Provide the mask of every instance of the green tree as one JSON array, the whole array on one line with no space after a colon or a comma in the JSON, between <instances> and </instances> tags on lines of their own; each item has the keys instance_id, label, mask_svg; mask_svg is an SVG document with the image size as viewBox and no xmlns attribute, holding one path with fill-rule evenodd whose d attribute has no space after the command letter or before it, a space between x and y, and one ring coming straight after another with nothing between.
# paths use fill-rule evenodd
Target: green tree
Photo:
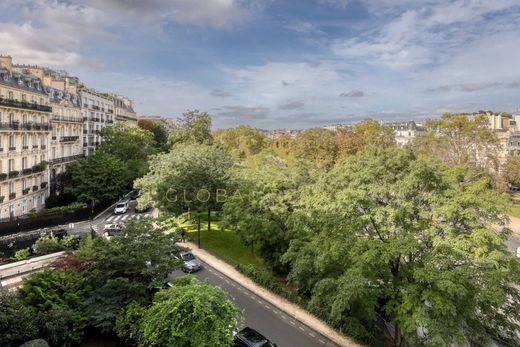
<instances>
[{"instance_id":1,"label":"green tree","mask_svg":"<svg viewBox=\"0 0 520 347\"><path fill-rule=\"evenodd\" d=\"M150 220L133 220L125 223L124 235L114 237L109 241L102 238L95 238L92 243L88 242L83 245L86 249L80 248L80 254L86 257L88 263L86 267L86 275L95 288L103 287L111 280L127 279L132 292L139 293L140 288L134 287L134 283L138 283L150 288L157 281L161 282L166 274L178 268L178 262L172 255L180 249L175 244L177 236L164 233L160 230L155 228ZM107 292L115 288L112 283L101 291ZM119 302L126 301L123 297ZM160 286L164 283L156 283Z\"/></svg>"},{"instance_id":2,"label":"green tree","mask_svg":"<svg viewBox=\"0 0 520 347\"><path fill-rule=\"evenodd\" d=\"M143 192L143 196L138 202L145 204L153 203L164 210L179 214L190 210L219 209L222 203L221 199L228 189L229 172L234 160L227 150L221 147L192 143L194 144L180 144L174 147L170 153L156 156L150 161L150 172L144 177L136 181L136 186ZM223 196L218 197L217 193Z\"/></svg>"},{"instance_id":3,"label":"green tree","mask_svg":"<svg viewBox=\"0 0 520 347\"><path fill-rule=\"evenodd\" d=\"M35 317L35 312L24 304L16 294L0 291L0 346L11 347L17 347L25 342L38 337L38 326Z\"/></svg>"},{"instance_id":4,"label":"green tree","mask_svg":"<svg viewBox=\"0 0 520 347\"><path fill-rule=\"evenodd\" d=\"M213 138L211 134L211 118L209 114L205 112L201 112L197 110L185 112L175 123L175 126L169 136L169 142L172 146L179 143L187 143L210 144L213 142Z\"/></svg>"},{"instance_id":5,"label":"green tree","mask_svg":"<svg viewBox=\"0 0 520 347\"><path fill-rule=\"evenodd\" d=\"M126 171L125 176L127 184L130 185L137 178L145 174L148 168L147 163L148 157L158 151L153 132L137 127L128 125L124 122L111 127L106 127L100 132L103 140L97 150L97 154L108 154L114 156L124 163Z\"/></svg>"},{"instance_id":6,"label":"green tree","mask_svg":"<svg viewBox=\"0 0 520 347\"><path fill-rule=\"evenodd\" d=\"M73 180L73 188L75 193L81 201L90 203L93 208L94 203L109 201L119 196L124 190L127 183L126 178L125 163L113 155L106 153L99 153L95 155L72 163L69 165Z\"/></svg>"},{"instance_id":7,"label":"green tree","mask_svg":"<svg viewBox=\"0 0 520 347\"><path fill-rule=\"evenodd\" d=\"M130 344L135 345L143 345L143 332L141 326L141 322L145 314L147 309L139 303L135 302L131 302L125 309L120 311L117 317L116 321L115 330L118 336L126 341Z\"/></svg>"},{"instance_id":8,"label":"green tree","mask_svg":"<svg viewBox=\"0 0 520 347\"><path fill-rule=\"evenodd\" d=\"M423 155L436 158L451 166L460 166L465 167L477 165L485 167L497 169L498 162L497 155L497 151L499 144L497 136L489 126L488 117L484 114L473 115L445 113L440 119L426 121L426 127L427 131L424 134L418 135L414 141L415 148Z\"/></svg>"},{"instance_id":9,"label":"green tree","mask_svg":"<svg viewBox=\"0 0 520 347\"><path fill-rule=\"evenodd\" d=\"M20 296L23 302L27 305L41 312L52 311L62 311L70 313L73 320L74 330L80 332L84 327L87 321L86 310L86 300L90 290L90 286L83 276L78 272L67 270L63 271L50 269L47 269L41 272L36 273L25 279L19 290Z\"/></svg>"},{"instance_id":10,"label":"green tree","mask_svg":"<svg viewBox=\"0 0 520 347\"><path fill-rule=\"evenodd\" d=\"M296 158L301 158L309 161L317 166L318 168L329 169L334 165L338 151L338 148L336 140L336 134L332 131L322 128L313 128L306 131L296 137L292 142L291 147L291 151Z\"/></svg>"},{"instance_id":11,"label":"green tree","mask_svg":"<svg viewBox=\"0 0 520 347\"><path fill-rule=\"evenodd\" d=\"M520 266L502 242L510 236L507 230L497 232L493 225L504 225L505 219L501 214L507 199L490 190L489 180L485 178L472 182L461 181L462 176L435 161L418 159L410 149L370 150L349 159L324 176L306 192L301 201L303 208L292 217L292 230L296 236L282 259L290 264L291 270L289 277L302 295L310 299L309 308L350 335L371 342L378 317L385 317L392 322L392 346L447 345L472 341L486 342L490 337L518 345L516 333L519 316L520 295L518 290Z\"/></svg>"},{"instance_id":12,"label":"green tree","mask_svg":"<svg viewBox=\"0 0 520 347\"><path fill-rule=\"evenodd\" d=\"M106 127L101 130L101 135L103 139L97 150L97 153L104 153L112 155L124 162L131 160L137 160L146 161L149 155L155 153L155 143L154 136L152 132L139 127L131 126L125 123L119 123L110 127Z\"/></svg>"},{"instance_id":13,"label":"green tree","mask_svg":"<svg viewBox=\"0 0 520 347\"><path fill-rule=\"evenodd\" d=\"M508 157L503 167L503 175L506 182L510 184L516 185L520 184L520 157L516 156L512 156Z\"/></svg>"},{"instance_id":14,"label":"green tree","mask_svg":"<svg viewBox=\"0 0 520 347\"><path fill-rule=\"evenodd\" d=\"M235 128L217 130L213 134L216 143L224 146L238 159L242 160L250 158L269 146L269 141L261 131L247 126L242 125Z\"/></svg>"},{"instance_id":15,"label":"green tree","mask_svg":"<svg viewBox=\"0 0 520 347\"><path fill-rule=\"evenodd\" d=\"M143 336L146 346L208 347L230 346L233 339L233 330L240 322L240 311L230 299L227 293L220 288L206 283L200 283L193 276L190 281L184 280L175 284L172 288L158 292L155 297L152 307L147 311L142 322Z\"/></svg>"},{"instance_id":16,"label":"green tree","mask_svg":"<svg viewBox=\"0 0 520 347\"><path fill-rule=\"evenodd\" d=\"M362 141L364 147L373 146L381 148L386 148L395 146L395 133L393 129L387 126L382 125L381 123L375 120L371 119L366 119L361 122L357 123L354 127L354 132Z\"/></svg>"},{"instance_id":17,"label":"green tree","mask_svg":"<svg viewBox=\"0 0 520 347\"><path fill-rule=\"evenodd\" d=\"M231 195L224 205L224 220L226 228L234 230L245 244L252 247L259 246L261 255L269 266L279 272L284 272L285 268L280 262L279 258L287 249L290 238L290 232L288 222L292 214L299 204L300 193L304 186L312 181L312 176L309 169L301 162L291 168L283 158L268 155L260 162L254 171L247 169L238 169L233 176L233 185L239 189L235 194Z\"/></svg>"},{"instance_id":18,"label":"green tree","mask_svg":"<svg viewBox=\"0 0 520 347\"><path fill-rule=\"evenodd\" d=\"M93 290L88 299L88 306L87 311L92 325L104 333L109 333L113 331L117 315L126 305L133 301L139 301L144 302L147 298L147 287L143 284L130 282L125 278L110 279L102 286Z\"/></svg>"}]
</instances>

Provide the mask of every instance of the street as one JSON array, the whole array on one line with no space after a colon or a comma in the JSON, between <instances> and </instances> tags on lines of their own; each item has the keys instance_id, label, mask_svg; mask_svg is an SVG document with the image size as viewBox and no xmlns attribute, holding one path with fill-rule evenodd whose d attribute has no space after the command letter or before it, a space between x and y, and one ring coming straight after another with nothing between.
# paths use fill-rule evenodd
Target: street
<instances>
[{"instance_id":1,"label":"street","mask_svg":"<svg viewBox=\"0 0 520 347\"><path fill-rule=\"evenodd\" d=\"M203 281L219 286L228 292L234 300L236 304L243 312L245 320L244 325L252 328L258 331L275 343L280 347L298 347L337 346L328 339L299 322L242 286L238 283L222 274L218 271L206 263L203 263L203 268L199 271L193 274ZM178 270L169 275L171 279L186 275L182 271Z\"/></svg>"}]
</instances>

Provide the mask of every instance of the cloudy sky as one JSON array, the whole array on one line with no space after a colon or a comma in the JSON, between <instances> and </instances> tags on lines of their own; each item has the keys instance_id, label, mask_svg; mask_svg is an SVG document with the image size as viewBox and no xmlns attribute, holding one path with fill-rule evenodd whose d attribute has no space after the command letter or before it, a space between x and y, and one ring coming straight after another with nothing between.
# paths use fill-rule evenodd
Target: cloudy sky
<instances>
[{"instance_id":1,"label":"cloudy sky","mask_svg":"<svg viewBox=\"0 0 520 347\"><path fill-rule=\"evenodd\" d=\"M98 90L118 92L134 98L137 112L142 115L158 114L175 118L188 109L207 110L213 117L215 127L226 127L243 124L269 129L286 127L301 128L340 123L350 123L366 117L388 121L414 119L419 120L448 111L474 111L482 109L515 112L520 103L520 2L516 0L415 1L410 0L157 0L0 0L0 53L12 55L15 63L29 63L65 69Z\"/></svg>"}]
</instances>

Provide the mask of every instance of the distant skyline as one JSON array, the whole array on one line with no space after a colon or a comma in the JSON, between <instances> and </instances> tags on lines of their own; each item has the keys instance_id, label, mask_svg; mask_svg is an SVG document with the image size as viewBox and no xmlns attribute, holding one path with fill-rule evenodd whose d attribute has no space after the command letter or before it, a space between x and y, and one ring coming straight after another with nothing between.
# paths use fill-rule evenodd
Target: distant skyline
<instances>
[{"instance_id":1,"label":"distant skyline","mask_svg":"<svg viewBox=\"0 0 520 347\"><path fill-rule=\"evenodd\" d=\"M264 129L301 128L356 122L368 116L384 121L420 120L447 112L470 112L482 109L515 112L520 105L520 3L516 0L477 1L473 0L438 1L388 0L359 1L351 0L110 0L1 0L0 5L0 54L11 54L15 63L35 64L66 70L93 88L125 95L133 99L138 115L159 115L176 118L189 109L197 109L211 113L215 129L245 124Z\"/></svg>"}]
</instances>

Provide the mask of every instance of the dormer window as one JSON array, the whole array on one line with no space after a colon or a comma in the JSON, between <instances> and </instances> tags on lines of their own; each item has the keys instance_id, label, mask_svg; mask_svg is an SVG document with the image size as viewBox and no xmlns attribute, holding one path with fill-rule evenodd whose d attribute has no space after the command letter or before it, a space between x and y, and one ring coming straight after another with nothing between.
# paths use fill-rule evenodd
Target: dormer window
<instances>
[{"instance_id":1,"label":"dormer window","mask_svg":"<svg viewBox=\"0 0 520 347\"><path fill-rule=\"evenodd\" d=\"M23 81L22 78L18 78L18 85L23 85Z\"/></svg>"}]
</instances>

